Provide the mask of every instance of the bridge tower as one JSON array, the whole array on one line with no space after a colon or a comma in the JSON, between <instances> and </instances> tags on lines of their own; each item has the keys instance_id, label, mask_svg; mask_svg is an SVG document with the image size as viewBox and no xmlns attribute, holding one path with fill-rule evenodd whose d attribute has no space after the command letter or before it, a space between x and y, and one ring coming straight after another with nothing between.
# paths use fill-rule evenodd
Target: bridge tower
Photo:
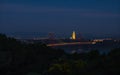
<instances>
[{"instance_id":1,"label":"bridge tower","mask_svg":"<svg viewBox=\"0 0 120 75\"><path fill-rule=\"evenodd\" d=\"M48 34L48 38L51 40L54 40L55 38L54 34L55 33L51 32Z\"/></svg>"},{"instance_id":2,"label":"bridge tower","mask_svg":"<svg viewBox=\"0 0 120 75\"><path fill-rule=\"evenodd\" d=\"M78 33L78 40L81 41L83 40L83 37L81 33Z\"/></svg>"},{"instance_id":3,"label":"bridge tower","mask_svg":"<svg viewBox=\"0 0 120 75\"><path fill-rule=\"evenodd\" d=\"M54 44L53 43L57 42L55 40L55 36L53 32L50 32L48 35L48 40L49 38L48 43Z\"/></svg>"}]
</instances>

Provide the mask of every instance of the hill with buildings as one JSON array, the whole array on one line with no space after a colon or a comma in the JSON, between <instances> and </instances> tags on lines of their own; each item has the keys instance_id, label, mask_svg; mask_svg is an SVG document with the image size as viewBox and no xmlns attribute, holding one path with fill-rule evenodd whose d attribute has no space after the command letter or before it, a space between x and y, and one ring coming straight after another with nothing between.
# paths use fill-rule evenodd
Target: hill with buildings
<instances>
[{"instance_id":1,"label":"hill with buildings","mask_svg":"<svg viewBox=\"0 0 120 75\"><path fill-rule=\"evenodd\" d=\"M112 50L107 54L100 54L97 50L93 50L87 53L82 53L78 54L78 53L71 54L67 54L62 50L57 50L47 46L45 44L39 43L28 43L22 42L13 38L7 36L3 34L0 34L0 75L110 75L119 75L120 73L120 58L120 48L119 48Z\"/></svg>"}]
</instances>

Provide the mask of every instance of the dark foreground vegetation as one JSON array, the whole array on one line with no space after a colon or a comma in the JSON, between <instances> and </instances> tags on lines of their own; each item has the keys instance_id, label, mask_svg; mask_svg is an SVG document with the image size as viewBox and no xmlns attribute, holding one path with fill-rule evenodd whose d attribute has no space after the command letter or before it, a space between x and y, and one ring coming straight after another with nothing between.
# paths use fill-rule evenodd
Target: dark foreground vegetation
<instances>
[{"instance_id":1,"label":"dark foreground vegetation","mask_svg":"<svg viewBox=\"0 0 120 75\"><path fill-rule=\"evenodd\" d=\"M34 44L29 44L21 42L13 38L6 37L5 35L1 34L0 35L0 75L120 75L120 48L115 49L110 52L107 54L101 54L96 50L86 53L76 54L78 53L72 54L67 54L62 50L56 50L46 46L46 45L38 43Z\"/></svg>"}]
</instances>

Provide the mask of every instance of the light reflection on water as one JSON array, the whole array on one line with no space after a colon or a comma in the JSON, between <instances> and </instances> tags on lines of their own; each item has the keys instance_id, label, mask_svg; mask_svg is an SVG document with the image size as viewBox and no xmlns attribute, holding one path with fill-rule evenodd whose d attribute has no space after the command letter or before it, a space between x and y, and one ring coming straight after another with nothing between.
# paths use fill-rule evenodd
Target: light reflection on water
<instances>
[{"instance_id":1,"label":"light reflection on water","mask_svg":"<svg viewBox=\"0 0 120 75\"><path fill-rule=\"evenodd\" d=\"M55 47L61 49L62 49L67 53L71 54L76 53L84 53L88 52L92 50L97 50L101 53L100 54L106 53L105 54L109 53L112 49L119 48L116 46L111 46L107 47L95 46L87 46L89 45L85 46L79 46L75 45L77 46L65 46Z\"/></svg>"},{"instance_id":2,"label":"light reflection on water","mask_svg":"<svg viewBox=\"0 0 120 75\"><path fill-rule=\"evenodd\" d=\"M71 53L69 54L76 53L84 53L88 52L92 50L97 50L101 53L100 54L106 53L105 54L110 52L112 49L106 48L108 49L103 48L95 49L89 49L91 50L87 49L80 49L82 48L75 50L65 49L63 50L67 53Z\"/></svg>"}]
</instances>

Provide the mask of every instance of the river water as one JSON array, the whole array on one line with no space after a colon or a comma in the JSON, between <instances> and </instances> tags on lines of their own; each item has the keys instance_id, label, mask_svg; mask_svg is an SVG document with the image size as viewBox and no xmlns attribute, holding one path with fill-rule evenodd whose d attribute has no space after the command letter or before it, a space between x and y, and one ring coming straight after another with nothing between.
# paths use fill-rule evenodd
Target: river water
<instances>
[{"instance_id":1,"label":"river water","mask_svg":"<svg viewBox=\"0 0 120 75\"><path fill-rule=\"evenodd\" d=\"M61 46L55 47L53 48L62 49L67 53L73 54L74 53L79 53L88 52L92 50L98 50L101 54L104 53L109 53L112 49L119 48L120 48L120 45L110 45L106 46L102 45L70 45L66 46Z\"/></svg>"}]
</instances>

